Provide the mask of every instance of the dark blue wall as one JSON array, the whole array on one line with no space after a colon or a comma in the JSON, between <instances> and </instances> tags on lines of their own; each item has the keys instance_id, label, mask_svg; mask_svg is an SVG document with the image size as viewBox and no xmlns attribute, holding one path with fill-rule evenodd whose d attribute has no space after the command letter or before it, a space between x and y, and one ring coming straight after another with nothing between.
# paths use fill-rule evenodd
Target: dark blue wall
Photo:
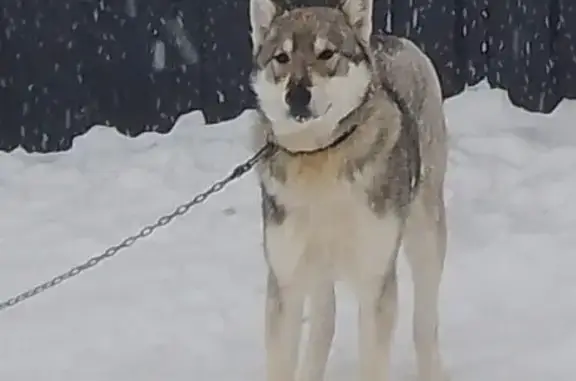
<instances>
[{"instance_id":1,"label":"dark blue wall","mask_svg":"<svg viewBox=\"0 0 576 381\"><path fill-rule=\"evenodd\" d=\"M168 132L179 114L202 109L209 124L232 118L255 104L248 85L251 57L247 0L0 0L0 150L8 151L22 145L26 150L43 152L69 149L74 137L85 132L92 124L108 124L131 136L147 131ZM431 56L441 76L445 96L450 97L462 91L465 86L487 78L492 86L506 88L513 103L532 111L551 112L562 98L576 98L576 2L568 0L375 0L375 20L377 28L413 39ZM336 0L288 0L296 5L317 5Z\"/></svg>"}]
</instances>

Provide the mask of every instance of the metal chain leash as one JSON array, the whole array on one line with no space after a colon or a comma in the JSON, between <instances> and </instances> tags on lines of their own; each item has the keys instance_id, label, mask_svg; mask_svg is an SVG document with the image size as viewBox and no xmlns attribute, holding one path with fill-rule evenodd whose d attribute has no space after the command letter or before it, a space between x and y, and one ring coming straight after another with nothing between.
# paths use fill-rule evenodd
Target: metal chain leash
<instances>
[{"instance_id":1,"label":"metal chain leash","mask_svg":"<svg viewBox=\"0 0 576 381\"><path fill-rule=\"evenodd\" d=\"M113 257L121 250L132 246L135 242L152 234L155 230L168 224L175 218L184 215L193 207L203 202L210 196L222 190L231 182L239 178L250 171L262 159L269 157L275 153L276 147L271 144L267 144L244 163L239 165L232 170L230 174L221 180L216 182L205 191L197 195L190 201L177 207L172 213L161 217L154 223L143 228L136 234L125 239L118 244L110 247L101 254L93 257L84 263L74 267L68 271L55 277L48 281L5 301L0 303L0 311L14 306L40 293L58 285L67 280L97 265L106 259Z\"/></svg>"}]
</instances>

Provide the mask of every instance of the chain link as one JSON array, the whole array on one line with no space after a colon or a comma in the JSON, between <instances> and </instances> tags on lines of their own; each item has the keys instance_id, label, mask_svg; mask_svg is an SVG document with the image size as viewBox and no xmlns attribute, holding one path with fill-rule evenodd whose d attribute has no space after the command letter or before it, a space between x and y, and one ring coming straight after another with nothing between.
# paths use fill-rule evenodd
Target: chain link
<instances>
[{"instance_id":1,"label":"chain link","mask_svg":"<svg viewBox=\"0 0 576 381\"><path fill-rule=\"evenodd\" d=\"M239 178L251 170L262 159L269 157L275 153L276 147L269 143L263 147L255 154L245 162L237 166L223 179L214 183L213 185L203 192L197 195L190 201L177 207L172 213L161 217L154 223L143 228L136 234L128 237L115 246L111 246L101 254L93 257L84 263L74 267L68 271L55 277L48 281L5 301L0 303L0 311L14 306L40 293L60 284L69 279L78 275L84 271L93 267L105 260L114 256L123 249L130 247L138 240L151 235L155 230L168 224L176 217L184 215L193 207L205 201L209 196L222 190L231 182Z\"/></svg>"}]
</instances>

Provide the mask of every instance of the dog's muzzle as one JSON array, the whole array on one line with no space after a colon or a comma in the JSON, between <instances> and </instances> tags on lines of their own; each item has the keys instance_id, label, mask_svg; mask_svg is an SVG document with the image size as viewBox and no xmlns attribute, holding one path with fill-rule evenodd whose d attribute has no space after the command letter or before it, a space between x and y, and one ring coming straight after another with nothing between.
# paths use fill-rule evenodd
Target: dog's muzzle
<instances>
[{"instance_id":1,"label":"dog's muzzle","mask_svg":"<svg viewBox=\"0 0 576 381\"><path fill-rule=\"evenodd\" d=\"M285 96L285 100L288 107L288 114L292 117L297 120L306 120L312 118L312 113L310 108L310 104L312 96L310 90L301 82L294 85L295 86L290 86Z\"/></svg>"}]
</instances>

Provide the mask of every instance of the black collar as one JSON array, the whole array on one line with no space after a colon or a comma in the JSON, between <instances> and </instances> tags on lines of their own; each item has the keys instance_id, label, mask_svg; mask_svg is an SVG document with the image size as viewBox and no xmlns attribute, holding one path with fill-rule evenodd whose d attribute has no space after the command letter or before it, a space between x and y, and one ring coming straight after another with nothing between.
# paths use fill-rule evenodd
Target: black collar
<instances>
[{"instance_id":1,"label":"black collar","mask_svg":"<svg viewBox=\"0 0 576 381\"><path fill-rule=\"evenodd\" d=\"M328 150L336 147L348 139L357 129L359 125L358 124L354 124L330 143L324 146L310 150L304 150L296 151L290 150L286 148L274 141L270 141L269 143L275 146L280 150L292 156L300 156L317 154Z\"/></svg>"}]
</instances>

